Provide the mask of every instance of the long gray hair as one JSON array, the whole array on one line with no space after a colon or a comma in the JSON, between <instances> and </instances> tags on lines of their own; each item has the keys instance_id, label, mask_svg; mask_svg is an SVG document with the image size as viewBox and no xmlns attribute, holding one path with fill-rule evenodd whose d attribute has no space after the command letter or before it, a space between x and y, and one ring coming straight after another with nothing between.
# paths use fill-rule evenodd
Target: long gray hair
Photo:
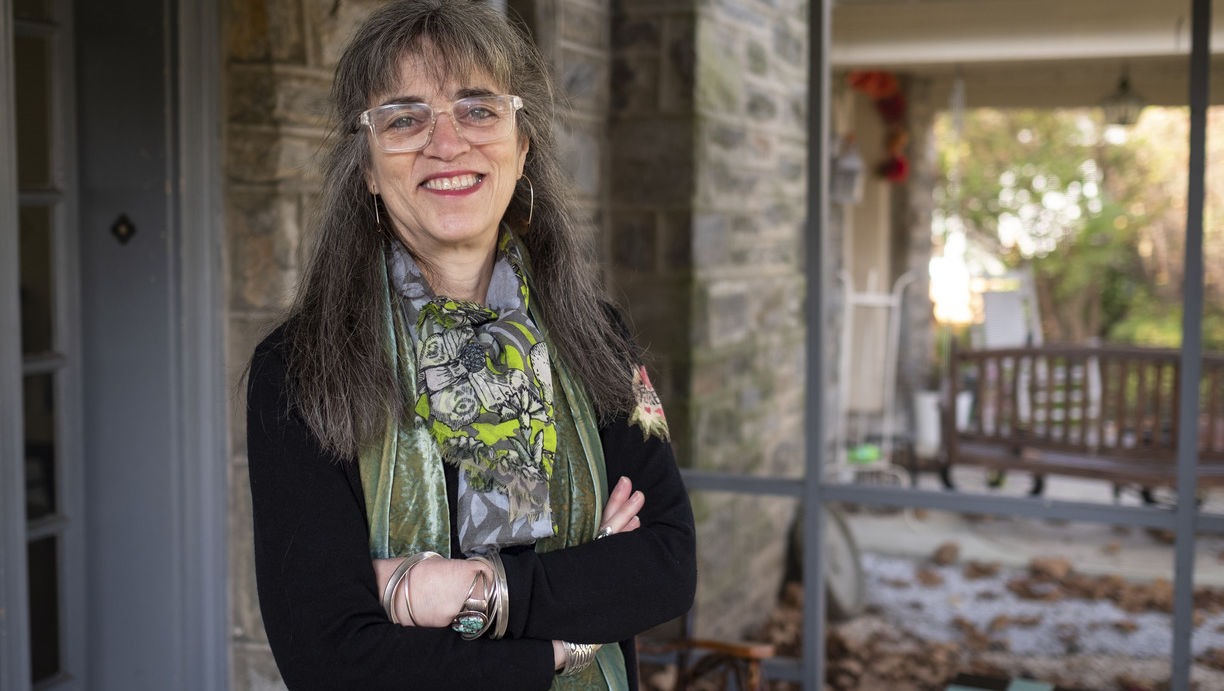
<instances>
[{"instance_id":1,"label":"long gray hair","mask_svg":"<svg viewBox=\"0 0 1224 691\"><path fill-rule=\"evenodd\" d=\"M328 152L313 253L290 315L288 360L296 409L327 450L350 457L382 433L388 414L410 414L401 385L385 355L386 336L381 307L386 238L379 231L374 203L364 177L370 163L369 141L356 121L373 100L397 86L402 61L411 54L428 59L433 79L487 74L508 93L520 95L525 105L517 114L517 127L530 143L524 169L534 188L534 210L525 184L516 189L502 220L517 230L531 257L534 288L532 299L546 317L554 359L559 358L584 384L600 415L605 418L632 407L632 345L608 316L595 276L573 226L553 134L554 92L547 65L523 32L480 0L406 0L381 7L359 29L338 63L332 94L335 121Z\"/></svg>"}]
</instances>

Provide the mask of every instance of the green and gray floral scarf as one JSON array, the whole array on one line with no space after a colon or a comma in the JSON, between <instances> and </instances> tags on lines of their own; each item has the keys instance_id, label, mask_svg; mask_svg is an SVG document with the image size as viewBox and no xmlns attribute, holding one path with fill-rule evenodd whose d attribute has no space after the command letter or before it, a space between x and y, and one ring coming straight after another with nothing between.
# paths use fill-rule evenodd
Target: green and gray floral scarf
<instances>
[{"instance_id":1,"label":"green and gray floral scarf","mask_svg":"<svg viewBox=\"0 0 1224 691\"><path fill-rule=\"evenodd\" d=\"M417 398L414 408L439 445L444 461L460 468L457 511L460 546L465 555L502 546L530 543L553 534L548 492L556 451L551 372L548 348L528 312L529 292L524 280L521 256L508 231L501 236L485 305L435 296L414 261L400 243L395 243L392 265L393 288L399 293L415 345Z\"/></svg>"},{"instance_id":2,"label":"green and gray floral scarf","mask_svg":"<svg viewBox=\"0 0 1224 691\"><path fill-rule=\"evenodd\" d=\"M508 544L531 543L541 553L593 541L609 492L596 415L580 381L572 377L561 362L550 362L544 336L548 328L529 301L530 265L514 235L503 229L486 306L436 297L400 243L391 243L382 302L389 358L405 391L405 405L416 413L405 419L389 418L381 442L361 449L359 464L369 523L371 558L406 556L427 550L450 556L450 522L443 465L448 462L460 467L457 514L462 552L484 551ZM573 677L555 677L553 691L626 690L626 666L618 645L610 644L599 649L595 664Z\"/></svg>"}]
</instances>

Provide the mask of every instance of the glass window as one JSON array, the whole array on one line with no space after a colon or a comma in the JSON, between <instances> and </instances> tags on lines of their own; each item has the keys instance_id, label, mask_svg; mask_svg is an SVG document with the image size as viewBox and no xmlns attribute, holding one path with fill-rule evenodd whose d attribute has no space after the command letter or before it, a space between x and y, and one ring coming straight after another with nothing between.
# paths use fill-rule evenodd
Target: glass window
<instances>
[{"instance_id":1,"label":"glass window","mask_svg":"<svg viewBox=\"0 0 1224 691\"><path fill-rule=\"evenodd\" d=\"M32 680L35 684L53 677L61 671L59 636L60 638L58 603L59 598L57 538L53 536L29 542L28 549L29 606Z\"/></svg>"},{"instance_id":2,"label":"glass window","mask_svg":"<svg viewBox=\"0 0 1224 691\"><path fill-rule=\"evenodd\" d=\"M23 188L32 187L50 187L52 183L51 148L50 141L51 123L51 39L38 36L17 36L15 40L16 76L16 90L15 94L18 131L20 135L17 141L19 185Z\"/></svg>"},{"instance_id":3,"label":"glass window","mask_svg":"<svg viewBox=\"0 0 1224 691\"><path fill-rule=\"evenodd\" d=\"M62 69L71 37L54 21L69 6L53 0L12 0L13 36L10 45L15 87L15 144L2 154L16 165L19 207L17 229L5 228L4 233L16 232L21 344L25 371L21 391L25 512L27 524L26 547L27 591L13 595L28 606L31 681L34 688L50 689L69 677L66 638L79 648L85 636L65 628L60 618L64 588L81 587L60 572L60 564L80 561L60 552L67 547L65 534L76 527L58 519L74 512L65 507L57 489L66 474L63 462L63 421L59 413L57 388L76 373L62 359L53 357L64 308L56 289L57 263L62 245L55 228L64 221L58 174L67 163L59 156L70 152L58 148L68 121L55 118L54 105L64 85L57 70Z\"/></svg>"},{"instance_id":4,"label":"glass window","mask_svg":"<svg viewBox=\"0 0 1224 691\"><path fill-rule=\"evenodd\" d=\"M52 211L47 207L22 207L19 212L20 292L21 336L23 354L43 353L53 350L53 317L54 313Z\"/></svg>"},{"instance_id":5,"label":"glass window","mask_svg":"<svg viewBox=\"0 0 1224 691\"><path fill-rule=\"evenodd\" d=\"M54 374L48 373L25 377L23 389L25 440L26 520L35 520L54 513L57 505L55 488L56 420L54 397Z\"/></svg>"}]
</instances>

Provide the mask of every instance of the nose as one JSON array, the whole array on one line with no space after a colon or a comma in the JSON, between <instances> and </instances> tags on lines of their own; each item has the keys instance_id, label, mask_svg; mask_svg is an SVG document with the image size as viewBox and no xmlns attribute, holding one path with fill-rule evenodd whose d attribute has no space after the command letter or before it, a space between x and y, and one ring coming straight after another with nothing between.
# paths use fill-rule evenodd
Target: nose
<instances>
[{"instance_id":1,"label":"nose","mask_svg":"<svg viewBox=\"0 0 1224 691\"><path fill-rule=\"evenodd\" d=\"M430 137L422 151L428 155L448 160L463 152L470 146L463 137L452 114L447 111L436 115L430 134ZM449 124L443 124L442 119L444 115Z\"/></svg>"}]
</instances>

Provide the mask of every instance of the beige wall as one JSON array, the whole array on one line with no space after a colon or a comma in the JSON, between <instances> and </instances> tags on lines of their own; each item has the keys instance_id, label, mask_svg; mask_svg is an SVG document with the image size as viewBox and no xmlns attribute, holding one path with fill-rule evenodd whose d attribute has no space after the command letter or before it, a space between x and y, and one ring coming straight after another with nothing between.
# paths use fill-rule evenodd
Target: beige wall
<instances>
[{"instance_id":1,"label":"beige wall","mask_svg":"<svg viewBox=\"0 0 1224 691\"><path fill-rule=\"evenodd\" d=\"M853 284L845 287L857 293L889 293L892 288L892 270L890 264L893 184L872 173L873 169L885 156L885 128L869 98L858 92L851 92L850 123L866 169L862 201L851 207L844 235L844 254L845 278ZM849 411L877 413L883 410L884 363L888 312L880 308L858 307L853 312L851 341L855 346L842 354L848 385L844 391Z\"/></svg>"}]
</instances>

